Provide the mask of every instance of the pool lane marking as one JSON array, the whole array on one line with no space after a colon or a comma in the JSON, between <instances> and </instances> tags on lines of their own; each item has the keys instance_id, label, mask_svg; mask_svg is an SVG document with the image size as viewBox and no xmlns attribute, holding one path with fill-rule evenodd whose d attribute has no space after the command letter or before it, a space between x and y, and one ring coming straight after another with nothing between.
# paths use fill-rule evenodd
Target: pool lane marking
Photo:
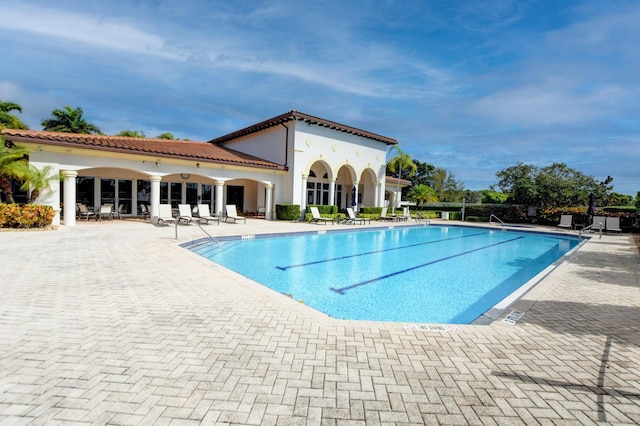
<instances>
[{"instance_id":1,"label":"pool lane marking","mask_svg":"<svg viewBox=\"0 0 640 426\"><path fill-rule=\"evenodd\" d=\"M426 242L417 243L408 245L385 249L344 256L304 263L287 266L276 266L276 268L285 271L288 269L307 266L317 264L346 259L356 257L379 253L389 251L397 250L431 244L435 243L481 235L486 235L486 233L477 233L457 237L447 238Z\"/></svg>"},{"instance_id":2,"label":"pool lane marking","mask_svg":"<svg viewBox=\"0 0 640 426\"><path fill-rule=\"evenodd\" d=\"M500 245L518 240L526 237L523 236L518 236L518 237L474 249L438 259L406 269L398 271L379 277L364 281L348 286L340 288L336 288L330 287L330 290L342 295L346 294L346 291L378 281L399 275L450 259L468 254Z\"/></svg>"}]
</instances>

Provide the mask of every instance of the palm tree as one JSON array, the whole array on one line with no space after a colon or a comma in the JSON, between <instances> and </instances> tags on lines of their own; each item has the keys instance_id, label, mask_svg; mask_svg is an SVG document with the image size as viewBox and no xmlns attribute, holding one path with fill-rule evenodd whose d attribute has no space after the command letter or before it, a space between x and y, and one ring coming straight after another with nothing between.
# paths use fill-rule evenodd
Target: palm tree
<instances>
[{"instance_id":1,"label":"palm tree","mask_svg":"<svg viewBox=\"0 0 640 426\"><path fill-rule=\"evenodd\" d=\"M129 137L138 138L146 138L146 134L142 131L134 130L124 130L119 133L115 136Z\"/></svg>"},{"instance_id":2,"label":"palm tree","mask_svg":"<svg viewBox=\"0 0 640 426\"><path fill-rule=\"evenodd\" d=\"M100 130L96 125L89 123L82 117L83 111L80 107L73 109L69 106L65 106L63 110L55 109L52 113L52 117L48 119L44 119L41 123L44 131L49 131L69 133L90 134L101 134Z\"/></svg>"},{"instance_id":3,"label":"palm tree","mask_svg":"<svg viewBox=\"0 0 640 426\"><path fill-rule=\"evenodd\" d=\"M11 181L15 179L23 181L25 177L25 160L28 152L24 149L14 145L8 146L5 139L0 139L1 144L0 155L0 191L5 192L8 203L14 203L13 193L11 187Z\"/></svg>"},{"instance_id":4,"label":"palm tree","mask_svg":"<svg viewBox=\"0 0 640 426\"><path fill-rule=\"evenodd\" d=\"M400 193L400 180L402 176L402 171L408 168L408 172L407 176L413 176L417 170L417 165L413 161L410 155L404 152L395 144L391 149L397 151L397 155L389 161L388 166L391 172L396 173L396 171L398 176L397 189L397 193ZM394 203L392 207L392 214L395 210L395 205L397 204L394 199ZM401 202L401 195L399 200Z\"/></svg>"},{"instance_id":5,"label":"palm tree","mask_svg":"<svg viewBox=\"0 0 640 426\"><path fill-rule=\"evenodd\" d=\"M166 132L156 136L156 138L161 139L171 140L175 140L175 138L173 134L168 132Z\"/></svg>"},{"instance_id":6,"label":"palm tree","mask_svg":"<svg viewBox=\"0 0 640 426\"><path fill-rule=\"evenodd\" d=\"M408 195L413 200L417 202L421 206L426 202L437 202L438 198L434 190L428 186L423 184L419 184L411 188Z\"/></svg>"},{"instance_id":7,"label":"palm tree","mask_svg":"<svg viewBox=\"0 0 640 426\"><path fill-rule=\"evenodd\" d=\"M22 112L22 108L19 104L11 102L2 102L0 99L0 129L6 128L13 129L28 129L28 127L19 119L12 114L11 115L11 111L15 111Z\"/></svg>"},{"instance_id":8,"label":"palm tree","mask_svg":"<svg viewBox=\"0 0 640 426\"><path fill-rule=\"evenodd\" d=\"M50 166L46 166L40 169L32 165L27 165L24 161L22 163L26 169L23 173L24 178L24 182L20 189L24 191L31 191L29 202L32 203L37 199L41 192L49 189L52 181L59 179L59 176L50 173L54 169Z\"/></svg>"}]
</instances>

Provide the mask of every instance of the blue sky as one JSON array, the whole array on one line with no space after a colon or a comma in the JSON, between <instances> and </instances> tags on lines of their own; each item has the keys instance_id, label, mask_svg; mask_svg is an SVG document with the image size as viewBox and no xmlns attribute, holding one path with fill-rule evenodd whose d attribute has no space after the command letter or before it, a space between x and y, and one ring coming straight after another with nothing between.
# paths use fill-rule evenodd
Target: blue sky
<instances>
[{"instance_id":1,"label":"blue sky","mask_svg":"<svg viewBox=\"0 0 640 426\"><path fill-rule=\"evenodd\" d=\"M85 118L109 135L125 130L142 130L149 138L168 131L181 138L206 141L293 109L398 139L401 148L415 158L450 170L470 190L484 189L497 182L495 172L520 162L543 167L558 161L602 181L611 174L615 192L635 195L640 186L640 1L506 1L426 1L232 1L186 0L182 1L0 0L0 39L2 43L0 100L17 102L24 108L19 117L35 131L54 108L83 107Z\"/></svg>"}]
</instances>

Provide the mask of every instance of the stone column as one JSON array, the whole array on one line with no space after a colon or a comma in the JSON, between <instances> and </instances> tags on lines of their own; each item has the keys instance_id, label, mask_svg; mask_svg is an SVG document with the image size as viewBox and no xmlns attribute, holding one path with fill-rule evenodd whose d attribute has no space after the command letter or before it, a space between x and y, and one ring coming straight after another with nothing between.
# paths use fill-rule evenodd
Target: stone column
<instances>
[{"instance_id":1,"label":"stone column","mask_svg":"<svg viewBox=\"0 0 640 426\"><path fill-rule=\"evenodd\" d=\"M265 220L273 220L272 215L272 198L273 184L269 183L265 184L266 189L265 210Z\"/></svg>"},{"instance_id":2,"label":"stone column","mask_svg":"<svg viewBox=\"0 0 640 426\"><path fill-rule=\"evenodd\" d=\"M302 178L302 194L300 206L301 212L303 215L306 209L307 191L307 183L308 175L303 173Z\"/></svg>"},{"instance_id":3,"label":"stone column","mask_svg":"<svg viewBox=\"0 0 640 426\"><path fill-rule=\"evenodd\" d=\"M380 184L381 183L377 182L375 183L374 184L374 207L376 207L380 206L379 194L380 188Z\"/></svg>"},{"instance_id":4,"label":"stone column","mask_svg":"<svg viewBox=\"0 0 640 426\"><path fill-rule=\"evenodd\" d=\"M151 212L150 210L151 222L156 225L159 213L160 195L160 183L163 177L159 176L150 176L151 187L150 200L150 204Z\"/></svg>"},{"instance_id":5,"label":"stone column","mask_svg":"<svg viewBox=\"0 0 640 426\"><path fill-rule=\"evenodd\" d=\"M216 210L215 215L219 217L223 215L224 210L223 201L223 195L224 181L216 181L215 186L215 208Z\"/></svg>"},{"instance_id":6,"label":"stone column","mask_svg":"<svg viewBox=\"0 0 640 426\"><path fill-rule=\"evenodd\" d=\"M334 178L330 178L329 181L329 205L335 205L335 189L336 179Z\"/></svg>"},{"instance_id":7,"label":"stone column","mask_svg":"<svg viewBox=\"0 0 640 426\"><path fill-rule=\"evenodd\" d=\"M64 179L63 186L64 184L64 197L63 201L64 205L63 209L64 221L64 226L75 226L76 222L76 178L78 174L77 171L67 170L62 170L61 173Z\"/></svg>"}]
</instances>

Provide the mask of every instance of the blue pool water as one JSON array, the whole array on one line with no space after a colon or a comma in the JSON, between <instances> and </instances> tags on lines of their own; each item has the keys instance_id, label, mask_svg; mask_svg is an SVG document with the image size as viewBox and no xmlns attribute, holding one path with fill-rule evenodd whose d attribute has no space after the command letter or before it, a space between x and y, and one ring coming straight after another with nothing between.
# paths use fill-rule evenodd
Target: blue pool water
<instances>
[{"instance_id":1,"label":"blue pool water","mask_svg":"<svg viewBox=\"0 0 640 426\"><path fill-rule=\"evenodd\" d=\"M578 239L557 235L455 226L424 226L251 239L220 242L221 246L211 243L195 245L191 250L215 262L336 318L363 320L465 324L473 321L557 260L579 243Z\"/></svg>"}]
</instances>

